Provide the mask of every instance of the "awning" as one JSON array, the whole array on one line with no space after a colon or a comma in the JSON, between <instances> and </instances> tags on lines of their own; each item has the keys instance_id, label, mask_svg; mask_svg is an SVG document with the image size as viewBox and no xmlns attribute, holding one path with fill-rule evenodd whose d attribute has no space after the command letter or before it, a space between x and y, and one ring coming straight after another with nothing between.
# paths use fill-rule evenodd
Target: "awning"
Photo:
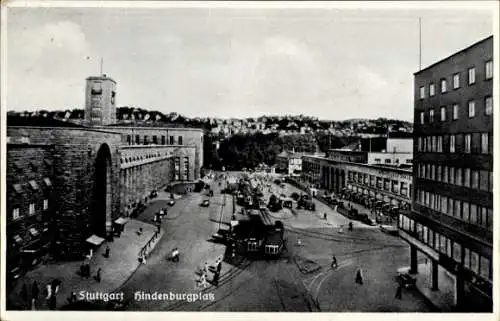
<instances>
[{"instance_id":1,"label":"awning","mask_svg":"<svg viewBox=\"0 0 500 321\"><path fill-rule=\"evenodd\" d=\"M130 220L127 218L120 217L113 222L116 224L120 225L124 225Z\"/></svg>"},{"instance_id":2,"label":"awning","mask_svg":"<svg viewBox=\"0 0 500 321\"><path fill-rule=\"evenodd\" d=\"M95 235L93 235L87 239L86 242L90 243L97 246L101 245L104 241L104 239Z\"/></svg>"}]
</instances>

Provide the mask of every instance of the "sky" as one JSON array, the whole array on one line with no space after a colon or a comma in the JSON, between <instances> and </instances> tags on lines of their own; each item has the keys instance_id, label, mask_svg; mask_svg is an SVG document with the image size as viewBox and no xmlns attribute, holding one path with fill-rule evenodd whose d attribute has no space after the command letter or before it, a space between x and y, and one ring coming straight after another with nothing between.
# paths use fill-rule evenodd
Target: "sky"
<instances>
[{"instance_id":1,"label":"sky","mask_svg":"<svg viewBox=\"0 0 500 321\"><path fill-rule=\"evenodd\" d=\"M263 115L305 115L333 120L385 117L413 121L413 73L419 70L419 16L422 20L422 68L493 34L493 9L479 6L473 8L439 7L432 2L433 9L414 8L372 9L320 8L237 8L233 7L139 8L7 8L7 34L6 109L18 111L43 109L50 110L85 108L85 78L100 74L100 59L103 58L103 72L117 81L117 106L132 106L169 113L174 112L191 117L257 117Z\"/></svg>"}]
</instances>

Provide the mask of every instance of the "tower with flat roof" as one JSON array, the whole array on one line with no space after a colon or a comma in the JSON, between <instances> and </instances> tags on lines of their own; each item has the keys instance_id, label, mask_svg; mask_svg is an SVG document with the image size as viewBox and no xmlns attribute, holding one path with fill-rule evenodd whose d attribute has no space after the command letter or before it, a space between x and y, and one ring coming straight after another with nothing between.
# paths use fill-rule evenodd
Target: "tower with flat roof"
<instances>
[{"instance_id":1,"label":"tower with flat roof","mask_svg":"<svg viewBox=\"0 0 500 321\"><path fill-rule=\"evenodd\" d=\"M86 90L85 113L85 117L86 123L90 126L99 126L112 124L116 123L116 82L111 78L104 74L101 76L91 76L86 79Z\"/></svg>"}]
</instances>

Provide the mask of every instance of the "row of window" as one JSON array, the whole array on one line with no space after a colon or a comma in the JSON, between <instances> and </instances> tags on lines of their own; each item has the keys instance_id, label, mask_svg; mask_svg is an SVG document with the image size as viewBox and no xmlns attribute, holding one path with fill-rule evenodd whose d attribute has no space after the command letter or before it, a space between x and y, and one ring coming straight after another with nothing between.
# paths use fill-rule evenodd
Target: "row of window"
<instances>
[{"instance_id":1,"label":"row of window","mask_svg":"<svg viewBox=\"0 0 500 321\"><path fill-rule=\"evenodd\" d=\"M477 110L477 105L475 100L471 100L467 102L467 112L468 118L473 118L478 115ZM484 99L484 115L492 115L493 111L493 98L490 96L486 96ZM457 103L451 105L451 120L459 120L460 105ZM441 106L439 109L439 121L444 122L448 119L448 106ZM428 112L428 123L434 123L437 117L435 117L436 110L432 107ZM419 120L420 124L425 124L425 112L421 111L419 115Z\"/></svg>"},{"instance_id":2,"label":"row of window","mask_svg":"<svg viewBox=\"0 0 500 321\"><path fill-rule=\"evenodd\" d=\"M29 180L28 183L29 187L34 191L38 191L39 190L39 186L37 182L34 180ZM23 191L23 187L21 184L17 183L16 183L12 185L13 189L16 193L21 194ZM46 187L49 188L52 186L52 183L49 178L46 177L42 179Z\"/></svg>"},{"instance_id":3,"label":"row of window","mask_svg":"<svg viewBox=\"0 0 500 321\"><path fill-rule=\"evenodd\" d=\"M391 180L387 178L384 178L373 175L369 175L364 173L360 173L353 171L348 171L348 180L360 184L362 184L382 190L382 189L393 193L402 195L407 197L411 197L411 184L404 182L396 180Z\"/></svg>"},{"instance_id":4,"label":"row of window","mask_svg":"<svg viewBox=\"0 0 500 321\"><path fill-rule=\"evenodd\" d=\"M166 145L166 136L162 135L161 137L161 141L159 144L158 137L159 136L154 135L153 134L151 143L149 140L149 136L144 134L143 139L143 143L144 145L153 144L157 144ZM135 144L137 145L141 144L141 139L140 135L135 135ZM175 137L173 136L169 136L169 140L168 144L170 145L174 145L175 143ZM178 135L177 140L177 144L179 145L183 145L183 137ZM131 135L127 135L127 144L129 145L133 144Z\"/></svg>"},{"instance_id":5,"label":"row of window","mask_svg":"<svg viewBox=\"0 0 500 321\"><path fill-rule=\"evenodd\" d=\"M440 234L425 226L401 214L399 215L399 228L410 233L422 242L451 259L460 264L465 268L482 277L491 281L492 279L492 263L490 259L479 255L479 254L463 246L459 243L450 239L444 235Z\"/></svg>"},{"instance_id":6,"label":"row of window","mask_svg":"<svg viewBox=\"0 0 500 321\"><path fill-rule=\"evenodd\" d=\"M417 177L465 187L475 189L486 191L493 191L493 171L481 170L467 168L463 168L450 166L425 163L419 163L416 167Z\"/></svg>"},{"instance_id":7,"label":"row of window","mask_svg":"<svg viewBox=\"0 0 500 321\"><path fill-rule=\"evenodd\" d=\"M14 208L12 211L12 220L16 220L21 218L23 215L20 210L20 208ZM35 215L36 211L36 208L35 203L30 203L28 207L28 215L30 216ZM43 202L43 210L47 210L48 208L48 199L44 199Z\"/></svg>"},{"instance_id":8,"label":"row of window","mask_svg":"<svg viewBox=\"0 0 500 321\"><path fill-rule=\"evenodd\" d=\"M392 162L393 161L389 158L385 158L387 159L384 159L384 164L391 164ZM381 159L379 158L375 158L374 161L377 164L381 164ZM406 159L405 162L407 164L412 164L412 159ZM400 159L398 158L396 158L394 163L397 164L401 163L400 162Z\"/></svg>"},{"instance_id":9,"label":"row of window","mask_svg":"<svg viewBox=\"0 0 500 321\"><path fill-rule=\"evenodd\" d=\"M467 71L467 83L469 86L476 83L476 67L470 67ZM488 80L493 78L493 60L485 61L485 79ZM458 90L461 86L461 73L454 73L452 76L452 86L453 90ZM449 91L448 84L448 79L444 77L440 79L440 92L443 94ZM429 97L435 96L436 92L436 87L434 83L430 83L428 89L429 87ZM422 85L419 89L419 95L420 99L426 99L426 87Z\"/></svg>"},{"instance_id":10,"label":"row of window","mask_svg":"<svg viewBox=\"0 0 500 321\"><path fill-rule=\"evenodd\" d=\"M181 178L180 163L181 162L180 157L176 157L175 159L174 157L174 180L178 182ZM183 165L182 180L188 180L189 176L189 158L184 156L183 161Z\"/></svg>"},{"instance_id":11,"label":"row of window","mask_svg":"<svg viewBox=\"0 0 500 321\"><path fill-rule=\"evenodd\" d=\"M144 160L158 157L165 156L168 154L166 150L163 154L159 152L151 153L145 155L141 155L130 157L121 158L120 161L122 164L136 161L140 161Z\"/></svg>"},{"instance_id":12,"label":"row of window","mask_svg":"<svg viewBox=\"0 0 500 321\"><path fill-rule=\"evenodd\" d=\"M416 202L423 206L433 210L436 212L450 216L467 223L483 227L492 230L493 226L493 212L491 208L487 208L467 201L462 201L441 195L419 189L416 190Z\"/></svg>"},{"instance_id":13,"label":"row of window","mask_svg":"<svg viewBox=\"0 0 500 321\"><path fill-rule=\"evenodd\" d=\"M474 133L458 134L439 136L429 136L417 137L417 152L436 152L440 153L444 152L455 153L492 154L493 152L493 137L492 133L484 132L478 132Z\"/></svg>"}]
</instances>

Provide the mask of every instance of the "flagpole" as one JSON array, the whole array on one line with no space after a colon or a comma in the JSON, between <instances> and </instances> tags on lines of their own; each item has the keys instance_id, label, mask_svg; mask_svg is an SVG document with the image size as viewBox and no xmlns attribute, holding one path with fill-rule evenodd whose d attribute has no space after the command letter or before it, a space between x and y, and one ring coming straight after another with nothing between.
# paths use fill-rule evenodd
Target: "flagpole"
<instances>
[{"instance_id":1,"label":"flagpole","mask_svg":"<svg viewBox=\"0 0 500 321\"><path fill-rule=\"evenodd\" d=\"M421 17L419 17L419 72L421 69L421 60L422 52L421 48L422 46L422 37L421 32L422 34L421 25Z\"/></svg>"}]
</instances>

